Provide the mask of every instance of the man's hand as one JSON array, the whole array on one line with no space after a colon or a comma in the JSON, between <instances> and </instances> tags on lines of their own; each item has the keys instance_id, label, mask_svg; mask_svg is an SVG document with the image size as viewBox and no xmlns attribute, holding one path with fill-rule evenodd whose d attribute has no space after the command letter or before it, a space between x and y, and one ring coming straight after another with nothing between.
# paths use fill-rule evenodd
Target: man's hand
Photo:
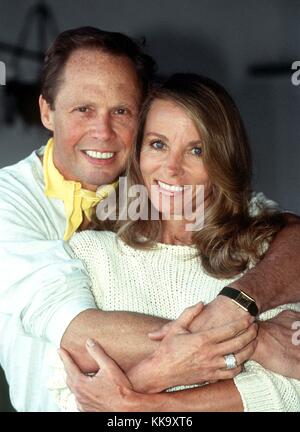
<instances>
[{"instance_id":1,"label":"man's hand","mask_svg":"<svg viewBox=\"0 0 300 432\"><path fill-rule=\"evenodd\" d=\"M90 412L94 411L113 412L130 411L132 407L129 401L131 395L134 395L131 384L123 372L114 361L107 355L99 344L92 340L88 340L86 346L88 352L97 364L99 368L98 372L93 376L87 376L83 374L65 350L60 349L60 356L64 364L65 370L67 374L67 385L75 397L79 411Z\"/></svg>"},{"instance_id":2,"label":"man's hand","mask_svg":"<svg viewBox=\"0 0 300 432\"><path fill-rule=\"evenodd\" d=\"M221 295L219 295L211 302L206 305L202 313L195 318L192 322L190 326L190 330L192 333L200 331L206 330L225 325L233 321L241 319L251 319L251 315L235 303L229 298Z\"/></svg>"},{"instance_id":3,"label":"man's hand","mask_svg":"<svg viewBox=\"0 0 300 432\"><path fill-rule=\"evenodd\" d=\"M292 328L294 322L300 322L300 313L288 310L282 312L275 317L269 320L259 322L258 341L257 347L251 359L256 361L264 367L272 371L291 378L300 379L300 344L296 345L293 340L293 336L295 332L295 328Z\"/></svg>"},{"instance_id":4,"label":"man's hand","mask_svg":"<svg viewBox=\"0 0 300 432\"><path fill-rule=\"evenodd\" d=\"M177 320L164 327L159 336L159 332L152 334L152 338L162 339L158 349L151 355L130 370L128 376L135 390L140 392L155 393L162 391L170 387L230 379L241 372L241 365L250 358L254 351L256 346L257 324L252 324L253 318L247 317L216 328L197 332L192 334L188 329L190 324L194 318L202 314L203 305L201 303L186 309ZM225 370L224 355L234 352L238 367L231 370Z\"/></svg>"}]
</instances>

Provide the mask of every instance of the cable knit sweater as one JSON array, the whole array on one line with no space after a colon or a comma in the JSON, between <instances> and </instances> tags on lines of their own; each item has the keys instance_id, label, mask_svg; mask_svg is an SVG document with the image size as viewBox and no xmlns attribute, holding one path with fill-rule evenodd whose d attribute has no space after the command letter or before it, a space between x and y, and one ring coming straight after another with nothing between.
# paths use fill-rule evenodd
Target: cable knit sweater
<instances>
[{"instance_id":1,"label":"cable knit sweater","mask_svg":"<svg viewBox=\"0 0 300 432\"><path fill-rule=\"evenodd\" d=\"M207 303L213 300L224 286L230 283L233 279L221 280L207 275L202 268L199 260L196 256L196 247L160 244L153 250L137 250L130 247L120 240L111 232L86 231L74 235L70 243L76 257L82 260L92 281L92 291L99 308L106 311L113 311L120 310L137 312L169 319L175 319L187 307L201 301ZM254 361L248 361L245 365L245 370L233 379L241 396L245 411L300 411L300 381L284 377L267 370ZM68 411L76 410L74 397L66 387L64 374L60 363L52 363L54 368L51 382L49 386L53 392L54 398L62 410ZM268 319L276 315L282 310L288 308L300 311L300 304L277 308L260 315L261 320Z\"/></svg>"}]
</instances>

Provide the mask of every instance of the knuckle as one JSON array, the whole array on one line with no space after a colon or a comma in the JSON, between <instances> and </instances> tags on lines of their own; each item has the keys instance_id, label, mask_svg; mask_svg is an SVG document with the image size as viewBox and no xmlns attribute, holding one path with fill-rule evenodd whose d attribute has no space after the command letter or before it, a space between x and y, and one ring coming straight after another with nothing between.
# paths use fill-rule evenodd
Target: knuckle
<instances>
[{"instance_id":1,"label":"knuckle","mask_svg":"<svg viewBox=\"0 0 300 432\"><path fill-rule=\"evenodd\" d=\"M243 317L241 321L241 325L246 328L249 326L249 321L248 317Z\"/></svg>"},{"instance_id":2,"label":"knuckle","mask_svg":"<svg viewBox=\"0 0 300 432\"><path fill-rule=\"evenodd\" d=\"M83 383L81 377L77 377L77 378L73 380L73 383L72 388L77 392L79 392L82 387Z\"/></svg>"},{"instance_id":3,"label":"knuckle","mask_svg":"<svg viewBox=\"0 0 300 432\"><path fill-rule=\"evenodd\" d=\"M257 328L254 326L252 326L249 331L249 335L251 338L252 339L256 337L257 335Z\"/></svg>"},{"instance_id":4,"label":"knuckle","mask_svg":"<svg viewBox=\"0 0 300 432\"><path fill-rule=\"evenodd\" d=\"M197 339L198 339L199 346L204 346L208 344L209 340L210 340L208 334L206 333L201 334L197 335Z\"/></svg>"}]
</instances>

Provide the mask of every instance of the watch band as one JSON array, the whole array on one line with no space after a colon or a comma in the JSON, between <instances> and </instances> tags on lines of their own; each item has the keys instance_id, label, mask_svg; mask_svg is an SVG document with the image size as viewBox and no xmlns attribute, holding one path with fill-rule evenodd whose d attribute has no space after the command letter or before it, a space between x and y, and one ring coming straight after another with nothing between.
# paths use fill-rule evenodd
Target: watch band
<instances>
[{"instance_id":1,"label":"watch band","mask_svg":"<svg viewBox=\"0 0 300 432\"><path fill-rule=\"evenodd\" d=\"M255 317L257 316L259 312L258 308L254 299L242 291L236 289L228 286L227 286L222 289L218 295L223 295L232 299L235 303L246 311L248 311L251 315Z\"/></svg>"}]
</instances>

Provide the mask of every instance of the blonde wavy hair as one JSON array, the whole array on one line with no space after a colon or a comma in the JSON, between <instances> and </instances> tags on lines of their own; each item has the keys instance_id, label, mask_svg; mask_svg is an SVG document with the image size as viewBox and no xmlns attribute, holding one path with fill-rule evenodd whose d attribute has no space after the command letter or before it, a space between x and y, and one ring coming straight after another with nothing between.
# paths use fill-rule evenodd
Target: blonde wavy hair
<instances>
[{"instance_id":1,"label":"blonde wavy hair","mask_svg":"<svg viewBox=\"0 0 300 432\"><path fill-rule=\"evenodd\" d=\"M143 142L145 125L148 113L154 100L159 99L173 101L181 107L193 121L201 136L203 163L208 173L212 188L212 197L209 205L205 212L204 228L192 233L192 242L196 247L203 267L207 273L218 278L227 278L237 275L262 258L274 236L284 225L283 217L276 209L264 208L257 209L256 215L251 215L251 155L247 137L241 117L235 103L224 88L211 79L194 74L174 74L161 86L152 90L145 102L141 111L135 145L131 152L127 172L128 188L133 185L144 183L140 168L140 155ZM126 244L139 249L152 248L161 240L162 220L151 220L149 216L148 220L119 220L115 223L98 225L98 229L113 229ZM150 202L144 204L150 209Z\"/></svg>"}]
</instances>

